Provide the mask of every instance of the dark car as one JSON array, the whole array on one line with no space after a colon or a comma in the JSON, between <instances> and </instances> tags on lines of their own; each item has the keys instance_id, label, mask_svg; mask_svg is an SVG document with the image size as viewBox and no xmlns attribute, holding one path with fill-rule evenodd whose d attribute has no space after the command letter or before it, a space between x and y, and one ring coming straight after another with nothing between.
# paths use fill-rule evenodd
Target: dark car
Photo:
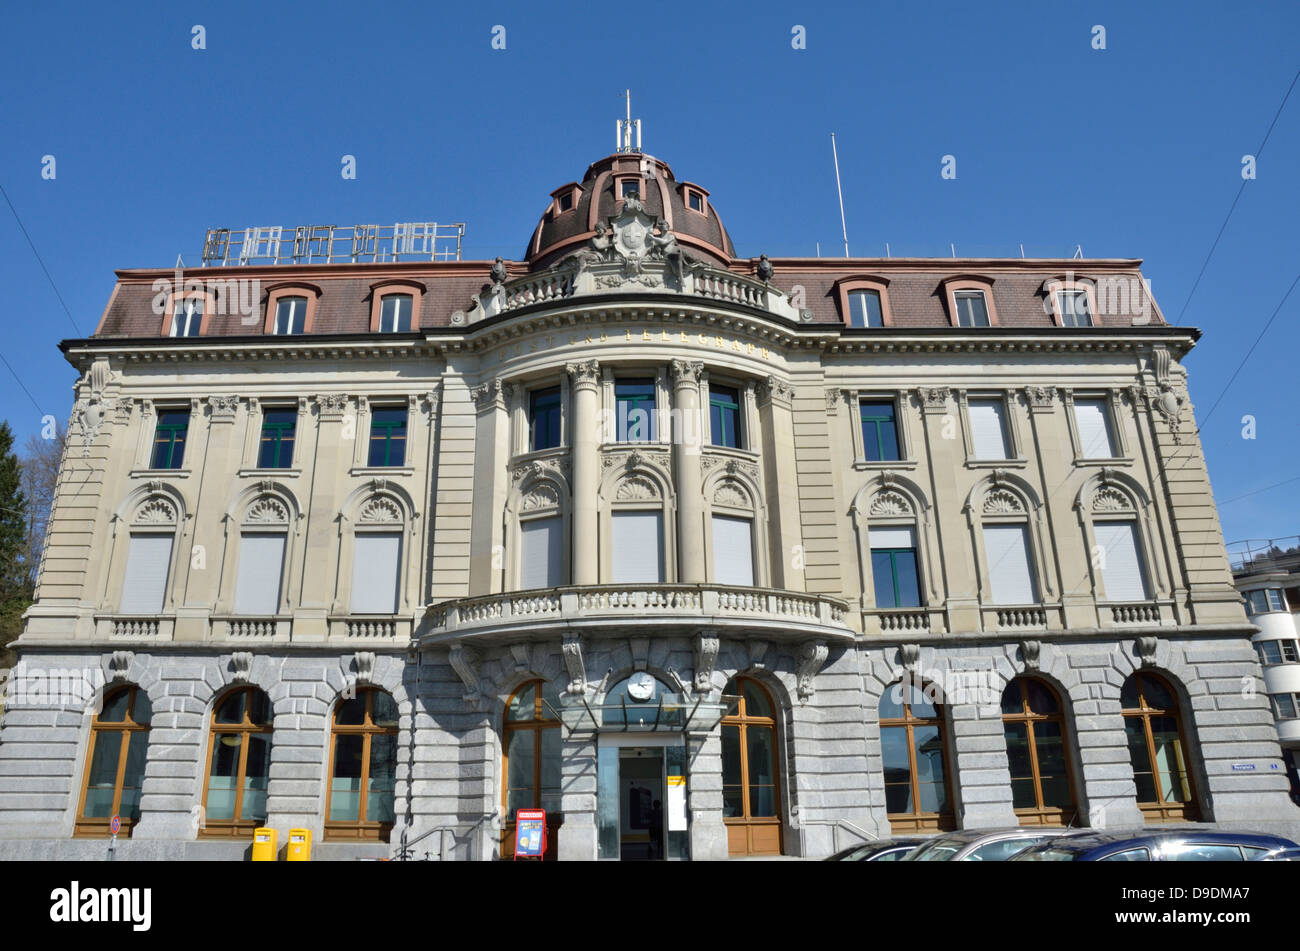
<instances>
[{"instance_id":1,"label":"dark car","mask_svg":"<svg viewBox=\"0 0 1300 951\"><path fill-rule=\"evenodd\" d=\"M982 829L965 830L947 833L931 838L904 857L904 861L1003 861L1025 849L1045 841L1073 834L1074 830L1055 828L1017 828L996 830Z\"/></svg>"},{"instance_id":2,"label":"dark car","mask_svg":"<svg viewBox=\"0 0 1300 951\"><path fill-rule=\"evenodd\" d=\"M1015 856L1012 861L1242 861L1257 859L1282 849L1295 848L1295 843L1277 836L1203 830L1192 828L1174 828L1155 832L1146 829L1085 832L1036 845Z\"/></svg>"},{"instance_id":3,"label":"dark car","mask_svg":"<svg viewBox=\"0 0 1300 951\"><path fill-rule=\"evenodd\" d=\"M826 858L825 861L896 861L927 840L921 837L880 840L858 844L842 850Z\"/></svg>"},{"instance_id":4,"label":"dark car","mask_svg":"<svg viewBox=\"0 0 1300 951\"><path fill-rule=\"evenodd\" d=\"M1291 861L1300 862L1300 848L1280 848L1260 856L1254 860L1261 861Z\"/></svg>"}]
</instances>

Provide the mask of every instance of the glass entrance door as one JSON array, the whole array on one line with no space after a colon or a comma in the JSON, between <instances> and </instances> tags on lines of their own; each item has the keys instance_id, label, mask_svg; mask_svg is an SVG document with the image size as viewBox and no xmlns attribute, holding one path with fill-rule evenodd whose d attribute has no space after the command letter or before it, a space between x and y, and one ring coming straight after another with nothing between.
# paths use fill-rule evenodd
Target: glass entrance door
<instances>
[{"instance_id":1,"label":"glass entrance door","mask_svg":"<svg viewBox=\"0 0 1300 951\"><path fill-rule=\"evenodd\" d=\"M665 793L663 748L620 748L619 755L619 857L623 860L660 860L664 858L665 827Z\"/></svg>"}]
</instances>

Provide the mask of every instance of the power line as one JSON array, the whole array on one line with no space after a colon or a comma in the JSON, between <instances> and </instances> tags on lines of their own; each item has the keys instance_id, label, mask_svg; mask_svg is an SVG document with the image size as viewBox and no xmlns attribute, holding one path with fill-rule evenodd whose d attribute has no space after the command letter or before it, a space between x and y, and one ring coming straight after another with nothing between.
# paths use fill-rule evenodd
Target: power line
<instances>
[{"instance_id":1,"label":"power line","mask_svg":"<svg viewBox=\"0 0 1300 951\"><path fill-rule=\"evenodd\" d=\"M1300 481L1300 476L1296 476L1291 478L1232 498L1219 503L1222 506L1251 496L1256 495L1293 482Z\"/></svg>"},{"instance_id":2,"label":"power line","mask_svg":"<svg viewBox=\"0 0 1300 951\"><path fill-rule=\"evenodd\" d=\"M85 336L78 326L44 262L34 244L17 211L4 188L0 184L0 191L9 207L17 223L39 264L64 311L79 336Z\"/></svg>"},{"instance_id":3,"label":"power line","mask_svg":"<svg viewBox=\"0 0 1300 951\"><path fill-rule=\"evenodd\" d=\"M0 352L0 359L9 370L20 387L26 394L42 416L49 415L44 411L31 393L23 383L21 379L16 372Z\"/></svg>"},{"instance_id":4,"label":"power line","mask_svg":"<svg viewBox=\"0 0 1300 951\"><path fill-rule=\"evenodd\" d=\"M1249 180L1244 179L1229 209L1203 262L1186 300L1174 323L1175 326L1179 325L1194 295L1232 215ZM1275 125L1300 77L1300 70L1297 71L1274 116L1255 155L1257 162L1261 155Z\"/></svg>"}]
</instances>

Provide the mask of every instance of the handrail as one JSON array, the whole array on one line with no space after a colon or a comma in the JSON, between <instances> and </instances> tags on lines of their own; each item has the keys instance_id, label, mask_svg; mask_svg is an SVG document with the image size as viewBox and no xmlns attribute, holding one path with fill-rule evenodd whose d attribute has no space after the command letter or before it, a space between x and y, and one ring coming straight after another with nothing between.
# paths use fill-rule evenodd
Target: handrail
<instances>
[{"instance_id":1,"label":"handrail","mask_svg":"<svg viewBox=\"0 0 1300 951\"><path fill-rule=\"evenodd\" d=\"M451 831L454 843L457 831L463 826L440 825L429 829L410 840L406 839L408 828L403 829L402 839L395 857L397 861L411 861L410 856L414 845L435 833ZM473 830L487 820L493 819L499 816L498 812L483 814L468 826L468 830ZM443 862L443 841L440 835L438 853L438 860Z\"/></svg>"},{"instance_id":2,"label":"handrail","mask_svg":"<svg viewBox=\"0 0 1300 951\"><path fill-rule=\"evenodd\" d=\"M832 827L832 853L840 851L838 839L838 830L842 827L853 833L864 842L878 841L880 837L878 827L875 834L870 833L851 821L840 817L830 819L814 819L808 820L798 819L798 825L800 837L800 853L806 855L806 850L804 838L804 827L812 825L828 825Z\"/></svg>"}]
</instances>

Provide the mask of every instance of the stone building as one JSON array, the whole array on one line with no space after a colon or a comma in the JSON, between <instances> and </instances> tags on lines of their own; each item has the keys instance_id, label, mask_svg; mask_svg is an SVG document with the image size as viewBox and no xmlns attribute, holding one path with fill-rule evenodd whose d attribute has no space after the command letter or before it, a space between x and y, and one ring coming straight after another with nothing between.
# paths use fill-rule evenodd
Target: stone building
<instances>
[{"instance_id":1,"label":"stone building","mask_svg":"<svg viewBox=\"0 0 1300 951\"><path fill-rule=\"evenodd\" d=\"M210 232L201 269L122 270L94 335L60 345L81 376L45 555L0 733L0 856L100 856L116 813L119 857L242 856L255 826L312 830L317 856L511 857L516 809L547 809L550 857L716 859L739 854L823 855L859 839L957 827L1068 824L1112 827L1185 820L1297 833L1268 702L1241 684L1261 674L1221 536L1181 362L1200 334L1165 322L1134 260L738 258L708 190L628 147L555 190L519 261L474 262L437 254L436 230L395 226L391 254L375 253L376 228Z\"/></svg>"}]
</instances>

